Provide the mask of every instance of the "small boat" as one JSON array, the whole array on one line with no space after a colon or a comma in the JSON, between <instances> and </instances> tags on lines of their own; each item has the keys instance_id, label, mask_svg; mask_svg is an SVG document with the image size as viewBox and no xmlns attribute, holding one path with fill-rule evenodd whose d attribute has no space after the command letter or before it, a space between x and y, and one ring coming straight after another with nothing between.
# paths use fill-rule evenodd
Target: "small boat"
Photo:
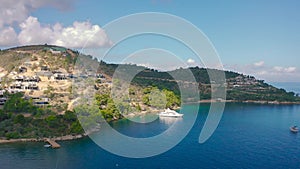
<instances>
[{"instance_id":1,"label":"small boat","mask_svg":"<svg viewBox=\"0 0 300 169\"><path fill-rule=\"evenodd\" d=\"M165 110L165 111L158 114L160 117L181 117L184 115L179 113L178 113L175 111L168 108L168 109Z\"/></svg>"},{"instance_id":2,"label":"small boat","mask_svg":"<svg viewBox=\"0 0 300 169\"><path fill-rule=\"evenodd\" d=\"M297 126L292 126L291 128L290 126L290 131L294 133L298 133L299 129L298 130Z\"/></svg>"},{"instance_id":3,"label":"small boat","mask_svg":"<svg viewBox=\"0 0 300 169\"><path fill-rule=\"evenodd\" d=\"M51 145L49 144L45 144L44 147L47 148L51 147Z\"/></svg>"}]
</instances>

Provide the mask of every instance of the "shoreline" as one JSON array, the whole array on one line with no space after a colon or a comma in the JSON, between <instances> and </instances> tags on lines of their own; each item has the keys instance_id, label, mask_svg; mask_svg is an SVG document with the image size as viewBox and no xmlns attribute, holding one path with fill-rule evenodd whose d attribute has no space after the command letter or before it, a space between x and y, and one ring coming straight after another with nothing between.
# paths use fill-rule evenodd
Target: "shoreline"
<instances>
[{"instance_id":1,"label":"shoreline","mask_svg":"<svg viewBox=\"0 0 300 169\"><path fill-rule=\"evenodd\" d=\"M282 105L300 105L300 102L294 102L286 101L282 102L276 101L270 101L258 100L260 101L250 100L241 101L235 100L212 100L209 99L205 100L201 100L197 102L189 102L185 104L201 103L219 103L217 102L224 103L250 103L261 104L265 104Z\"/></svg>"},{"instance_id":2,"label":"shoreline","mask_svg":"<svg viewBox=\"0 0 300 169\"><path fill-rule=\"evenodd\" d=\"M68 135L59 137L49 138L26 138L12 139L6 140L8 139L0 139L0 144L14 143L27 142L46 142L46 140L51 139L49 140L60 141L64 141L75 140L83 138L87 136L89 134L81 134L77 135Z\"/></svg>"},{"instance_id":3,"label":"shoreline","mask_svg":"<svg viewBox=\"0 0 300 169\"><path fill-rule=\"evenodd\" d=\"M46 142L47 139L50 139L56 141L68 141L80 139L88 136L88 135L96 132L100 130L95 129L95 130L90 131L83 134L73 135L67 135L58 137L48 138L27 138L11 139L7 140L7 139L0 138L0 144L14 143L27 142ZM262 101L248 100L244 101L230 100L212 100L208 99L206 100L202 100L195 102L188 102L183 104L188 104L207 103L249 103L269 105L300 105L300 102L292 102L284 101L286 102L270 101ZM148 113L150 112L144 111L142 113L132 114L126 116L125 118L143 115ZM181 109L179 108L181 107L177 108L175 109ZM119 120L121 119L117 119L115 120Z\"/></svg>"}]
</instances>

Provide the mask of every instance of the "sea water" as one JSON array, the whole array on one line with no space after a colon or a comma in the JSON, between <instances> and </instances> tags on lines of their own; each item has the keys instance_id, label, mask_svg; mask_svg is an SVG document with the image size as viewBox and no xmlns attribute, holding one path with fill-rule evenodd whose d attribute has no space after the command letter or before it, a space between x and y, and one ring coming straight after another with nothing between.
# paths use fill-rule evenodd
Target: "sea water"
<instances>
[{"instance_id":1,"label":"sea water","mask_svg":"<svg viewBox=\"0 0 300 169\"><path fill-rule=\"evenodd\" d=\"M289 131L289 127L293 125L300 125L300 105L271 105L227 103L223 116L218 127L210 139L203 144L199 144L198 140L201 129L205 121L210 104L201 104L196 122L187 136L176 146L172 149L162 154L153 157L137 159L122 157L113 154L105 150L100 147L87 137L79 140L58 142L63 146L59 149L54 149L44 148L42 143L20 143L4 144L0 145L0 168L3 169L104 169L188 169L211 168L285 168L300 168L300 134L294 134ZM132 137L150 137L166 130L172 124L167 121L158 120L137 126L138 125L127 120L121 120L110 124L118 131ZM184 116L181 122L185 123L189 123L189 115L196 112L189 112L194 105L183 105ZM154 118L151 115L136 118Z\"/></svg>"}]
</instances>

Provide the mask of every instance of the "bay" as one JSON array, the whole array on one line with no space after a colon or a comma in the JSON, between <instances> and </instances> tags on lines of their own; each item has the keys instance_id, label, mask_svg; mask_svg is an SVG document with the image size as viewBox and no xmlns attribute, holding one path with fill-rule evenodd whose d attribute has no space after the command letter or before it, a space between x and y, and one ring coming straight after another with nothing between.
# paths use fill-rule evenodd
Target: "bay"
<instances>
[{"instance_id":1,"label":"bay","mask_svg":"<svg viewBox=\"0 0 300 169\"><path fill-rule=\"evenodd\" d=\"M190 132L176 147L160 155L148 158L136 159L121 157L110 153L101 148L87 137L79 140L58 142L63 146L59 149L49 149L43 148L43 143L20 143L4 144L0 145L0 168L7 169L112 169L116 168L125 169L178 169L221 168L299 168L300 156L300 138L299 134L294 134L289 131L290 125L300 125L300 105L271 105L227 103L223 116L217 129L210 139L203 144L198 144L198 138L202 127L207 116L209 104L201 104L196 122ZM156 120L150 123L141 124L137 129L137 124L126 120L122 120L112 123L113 127L120 132L127 135L137 137L147 137L159 134L167 129L172 124L165 121ZM185 114L181 122L185 123L189 123L189 114L198 112L189 112L194 105L185 105L183 108ZM153 117L142 116L141 118L154 118Z\"/></svg>"}]
</instances>

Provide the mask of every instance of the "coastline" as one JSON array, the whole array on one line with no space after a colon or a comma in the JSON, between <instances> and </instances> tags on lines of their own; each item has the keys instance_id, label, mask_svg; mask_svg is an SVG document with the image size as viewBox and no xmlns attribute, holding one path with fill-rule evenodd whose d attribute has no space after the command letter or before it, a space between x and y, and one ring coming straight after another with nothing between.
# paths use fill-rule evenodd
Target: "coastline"
<instances>
[{"instance_id":1,"label":"coastline","mask_svg":"<svg viewBox=\"0 0 300 169\"><path fill-rule=\"evenodd\" d=\"M56 141L64 141L75 140L83 138L89 135L90 134L94 133L99 131L99 128L96 128L85 132L84 134L72 135L67 135L58 137L48 138L47 137L43 138L25 138L11 139L7 140L9 139L0 138L0 144L14 143L27 142L46 142L46 140L50 139ZM126 116L123 117L128 118L130 118L131 117L144 115L150 112L148 111L141 111L141 112L133 114L130 114ZM155 112L159 112L161 110L156 109L152 110ZM112 121L116 121L121 119L115 119ZM176 107L176 109L180 109L180 107Z\"/></svg>"},{"instance_id":2,"label":"coastline","mask_svg":"<svg viewBox=\"0 0 300 169\"><path fill-rule=\"evenodd\" d=\"M300 102L294 102L286 101L282 102L276 101L270 101L258 100L260 101L252 100L239 101L237 100L213 100L215 99L211 100L207 99L208 100L201 100L197 102L189 102L186 104L201 103L215 103L219 102L228 103L250 103L261 104L265 104L282 105L300 105Z\"/></svg>"},{"instance_id":3,"label":"coastline","mask_svg":"<svg viewBox=\"0 0 300 169\"><path fill-rule=\"evenodd\" d=\"M0 138L0 144L12 143L25 142L46 142L47 139L50 139L56 141L64 141L75 140L83 138L87 136L92 133L99 131L100 130L96 129L83 133L85 134L71 135L67 135L58 137L48 138L28 138L10 139L6 139ZM256 104L283 105L300 105L300 102L292 102L284 101L286 102L270 101L262 101L248 100L244 101L232 100L212 100L206 99L208 100L201 100L197 102L188 102L184 104L188 104L207 103L252 103ZM148 111L143 111L140 113L134 114L130 114L124 117L126 118L136 116L140 116L149 113ZM179 107L175 110L180 109L180 107ZM114 119L117 120L121 120L119 119ZM157 111L159 110L154 110Z\"/></svg>"},{"instance_id":4,"label":"coastline","mask_svg":"<svg viewBox=\"0 0 300 169\"><path fill-rule=\"evenodd\" d=\"M89 134L80 134L78 135L68 135L59 137L49 138L26 138L12 139L6 140L8 139L0 139L0 144L12 143L25 142L46 142L47 139L50 139L56 141L62 141L75 140L83 138L87 136Z\"/></svg>"}]
</instances>

